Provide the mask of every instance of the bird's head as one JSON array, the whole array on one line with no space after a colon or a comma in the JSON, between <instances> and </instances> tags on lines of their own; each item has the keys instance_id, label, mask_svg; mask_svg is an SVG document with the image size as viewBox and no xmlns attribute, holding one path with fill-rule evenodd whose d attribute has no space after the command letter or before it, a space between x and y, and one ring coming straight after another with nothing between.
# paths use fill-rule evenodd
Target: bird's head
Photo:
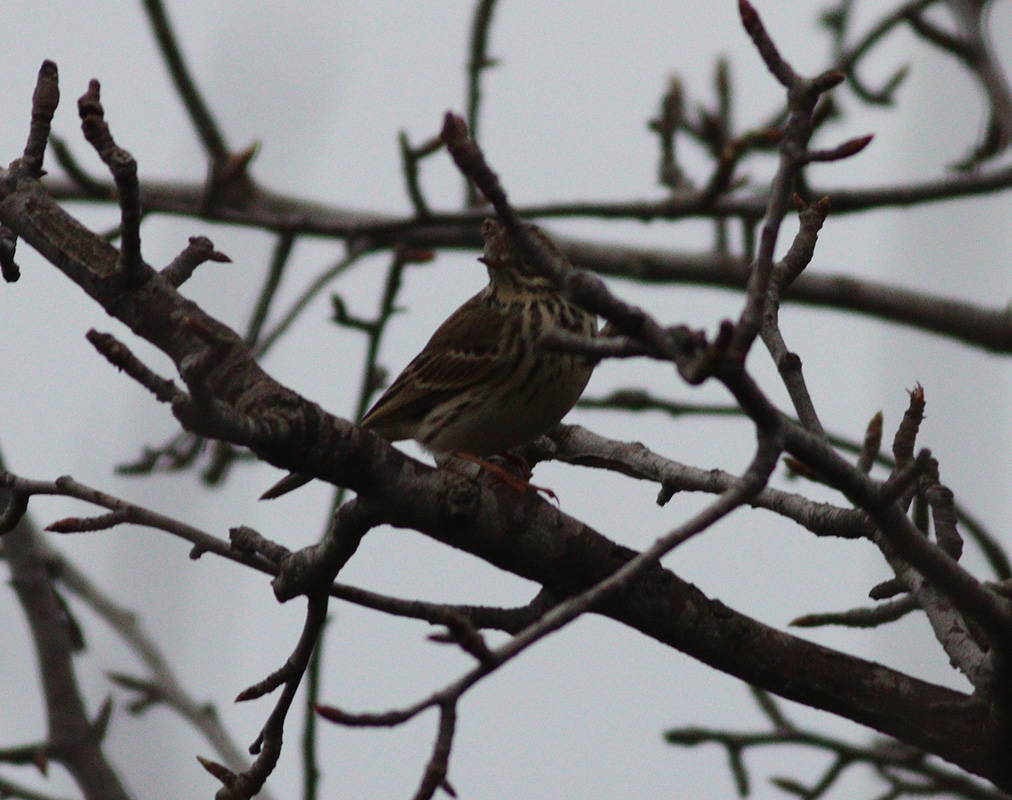
<instances>
[{"instance_id":1,"label":"bird's head","mask_svg":"<svg viewBox=\"0 0 1012 800\"><path fill-rule=\"evenodd\" d=\"M545 290L551 288L551 283L528 259L503 225L498 220L490 218L483 222L481 231L484 241L484 255L478 259L486 265L492 285L504 290L534 289ZM526 227L538 239L542 246L558 254L558 249L546 234L534 225L526 222Z\"/></svg>"}]
</instances>

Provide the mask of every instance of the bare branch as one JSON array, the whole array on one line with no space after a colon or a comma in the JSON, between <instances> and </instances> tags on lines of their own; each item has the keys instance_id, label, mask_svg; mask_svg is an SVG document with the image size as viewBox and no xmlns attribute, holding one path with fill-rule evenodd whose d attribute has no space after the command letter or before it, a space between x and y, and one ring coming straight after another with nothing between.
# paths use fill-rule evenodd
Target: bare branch
<instances>
[{"instance_id":1,"label":"bare branch","mask_svg":"<svg viewBox=\"0 0 1012 800\"><path fill-rule=\"evenodd\" d=\"M91 797L126 800L128 796L117 775L105 758L101 746L108 709L94 721L89 719L78 687L71 656L73 649L63 610L54 590L35 533L27 522L23 521L4 538L4 553L11 570L13 586L24 610L34 640L47 711L48 729L44 758L55 760L67 768L84 794Z\"/></svg>"},{"instance_id":2,"label":"bare branch","mask_svg":"<svg viewBox=\"0 0 1012 800\"><path fill-rule=\"evenodd\" d=\"M788 624L798 627L816 627L832 625L863 628L874 627L895 621L921 608L913 594L869 608L857 608L845 611L806 614L793 620Z\"/></svg>"},{"instance_id":3,"label":"bare branch","mask_svg":"<svg viewBox=\"0 0 1012 800\"><path fill-rule=\"evenodd\" d=\"M467 65L468 87L466 106L467 110L467 126L477 142L481 102L482 97L481 86L482 77L486 71L497 66L499 60L488 57L488 41L497 0L476 0L471 27L470 53ZM480 198L471 183L465 179L465 206L469 208L477 207L480 203Z\"/></svg>"},{"instance_id":4,"label":"bare branch","mask_svg":"<svg viewBox=\"0 0 1012 800\"><path fill-rule=\"evenodd\" d=\"M282 683L284 688L274 708L256 740L249 751L257 756L250 768L238 774L202 759L201 762L210 773L223 782L223 788L215 795L220 800L248 800L260 792L267 778L273 771L280 755L285 720L320 633L326 621L327 595L323 594L308 598L306 618L302 634L294 650L283 667L263 682L241 694L236 700L245 700L262 695L261 687L271 691Z\"/></svg>"},{"instance_id":5,"label":"bare branch","mask_svg":"<svg viewBox=\"0 0 1012 800\"><path fill-rule=\"evenodd\" d=\"M779 308L782 294L796 279L810 262L813 256L818 234L829 211L828 197L811 206L806 204L795 194L795 203L800 206L800 226L791 247L780 262L774 266L765 301L765 306L759 332L787 388L799 419L806 428L820 434L824 432L802 374L801 361L797 354L789 351L779 327Z\"/></svg>"},{"instance_id":6,"label":"bare branch","mask_svg":"<svg viewBox=\"0 0 1012 800\"><path fill-rule=\"evenodd\" d=\"M772 778L774 784L794 795L816 800L836 785L845 770L854 765L868 765L874 767L883 781L894 790L879 796L884 797L900 797L907 793L916 796L934 795L947 796L951 793L974 800L1007 800L1006 794L935 763L920 753L890 739L882 740L872 746L862 746L795 726L782 717L776 707L764 702L762 695L757 695L757 701L774 723L774 730L754 732L719 731L698 727L687 727L666 731L665 740L674 746L692 747L711 742L724 747L727 752L732 773L740 791L747 795L750 782L744 759L745 752L761 747L805 746L818 749L834 756L819 782L812 786L804 786L796 780L782 777ZM921 778L918 783L910 782L910 776Z\"/></svg>"},{"instance_id":7,"label":"bare branch","mask_svg":"<svg viewBox=\"0 0 1012 800\"><path fill-rule=\"evenodd\" d=\"M163 4L161 0L144 0L144 6L163 57L171 75L177 90L212 163L224 162L228 158L230 150L220 129L198 89L185 62Z\"/></svg>"},{"instance_id":8,"label":"bare branch","mask_svg":"<svg viewBox=\"0 0 1012 800\"><path fill-rule=\"evenodd\" d=\"M874 138L873 134L863 136L849 140L833 148L806 151L800 158L800 163L829 162L845 159L855 155L862 151Z\"/></svg>"},{"instance_id":9,"label":"bare branch","mask_svg":"<svg viewBox=\"0 0 1012 800\"><path fill-rule=\"evenodd\" d=\"M12 283L17 281L20 276L20 270L14 258L17 244L17 236L13 231L5 226L0 225L0 274L5 282Z\"/></svg>"},{"instance_id":10,"label":"bare branch","mask_svg":"<svg viewBox=\"0 0 1012 800\"><path fill-rule=\"evenodd\" d=\"M181 686L165 655L147 632L135 613L119 605L63 555L40 541L47 564L58 582L76 596L109 625L113 631L125 641L149 671L151 677L145 680L131 679L127 676L118 681L122 686L131 680L136 690L142 692L145 704L156 702L165 703L198 729L232 769L240 771L249 765L220 722L212 705L196 701Z\"/></svg>"},{"instance_id":11,"label":"bare branch","mask_svg":"<svg viewBox=\"0 0 1012 800\"><path fill-rule=\"evenodd\" d=\"M28 480L6 472L0 472L0 489L5 488L28 497L35 494L64 496L71 497L118 512L125 521L158 529L179 537L194 544L191 557L198 558L207 551L272 575L277 574L277 566L258 557L250 556L232 548L229 543L172 518L127 502L79 483L68 476L62 477L53 482Z\"/></svg>"},{"instance_id":12,"label":"bare branch","mask_svg":"<svg viewBox=\"0 0 1012 800\"><path fill-rule=\"evenodd\" d=\"M49 138L52 120L59 102L58 72L55 62L45 60L40 69L32 103L32 120L28 140L25 147L22 163L27 174L37 178L42 176L44 155Z\"/></svg>"},{"instance_id":13,"label":"bare branch","mask_svg":"<svg viewBox=\"0 0 1012 800\"><path fill-rule=\"evenodd\" d=\"M402 130L398 137L407 192L419 220L425 220L433 215L429 208L421 188L419 174L419 165L422 160L440 149L443 144L439 137L435 137L417 148L411 146L406 133Z\"/></svg>"},{"instance_id":14,"label":"bare branch","mask_svg":"<svg viewBox=\"0 0 1012 800\"><path fill-rule=\"evenodd\" d=\"M141 261L140 242L140 198L136 161L127 151L117 146L104 119L104 113L100 100L100 83L92 78L88 91L77 101L85 137L95 149L112 174L121 211L121 248L116 270L131 286L140 286L150 275L150 269Z\"/></svg>"},{"instance_id":15,"label":"bare branch","mask_svg":"<svg viewBox=\"0 0 1012 800\"><path fill-rule=\"evenodd\" d=\"M800 79L781 55L767 32L753 6L746 0L739 0L739 12L743 25L756 47L771 74L787 89L794 89Z\"/></svg>"},{"instance_id":16,"label":"bare branch","mask_svg":"<svg viewBox=\"0 0 1012 800\"><path fill-rule=\"evenodd\" d=\"M456 723L456 703L450 701L439 704L440 721L437 738L433 748L433 752L427 765L420 785L413 800L429 800L440 787L454 799L457 795L447 780L448 764Z\"/></svg>"},{"instance_id":17,"label":"bare branch","mask_svg":"<svg viewBox=\"0 0 1012 800\"><path fill-rule=\"evenodd\" d=\"M112 364L149 390L162 403L180 403L189 401L185 393L178 389L172 380L162 378L149 369L123 344L110 334L98 332L92 329L86 335L89 342Z\"/></svg>"},{"instance_id":18,"label":"bare branch","mask_svg":"<svg viewBox=\"0 0 1012 800\"><path fill-rule=\"evenodd\" d=\"M162 270L162 275L171 285L178 287L191 277L196 268L207 261L212 261L220 263L231 263L231 259L226 255L215 250L211 240L203 236L195 236L189 238L189 244L171 263Z\"/></svg>"},{"instance_id":19,"label":"bare branch","mask_svg":"<svg viewBox=\"0 0 1012 800\"><path fill-rule=\"evenodd\" d=\"M0 777L0 796L17 800L64 800L63 797L56 796L34 791L13 781Z\"/></svg>"},{"instance_id":20,"label":"bare branch","mask_svg":"<svg viewBox=\"0 0 1012 800\"><path fill-rule=\"evenodd\" d=\"M657 503L664 505L676 493L684 491L699 491L716 494L729 490L739 478L722 470L699 468L677 463L652 452L642 444L609 440L579 426L559 426L553 434L553 448L546 451L551 457L564 462L612 470L635 478L656 481L662 485ZM766 486L747 501L752 507L765 508L796 522L817 535L847 538L872 537L874 529L865 516L853 510L815 502L802 496Z\"/></svg>"},{"instance_id":21,"label":"bare branch","mask_svg":"<svg viewBox=\"0 0 1012 800\"><path fill-rule=\"evenodd\" d=\"M883 540L932 584L946 595L960 612L980 623L994 642L1012 642L1012 615L1009 604L984 587L945 552L925 539L897 504L887 500L891 492L841 459L821 440L798 426L787 425L784 430L787 451L816 470L857 505L869 513L879 527L878 538ZM743 372L726 377L725 383L753 419L767 420L780 414ZM914 461L914 471L920 471L920 463Z\"/></svg>"},{"instance_id":22,"label":"bare branch","mask_svg":"<svg viewBox=\"0 0 1012 800\"><path fill-rule=\"evenodd\" d=\"M789 113L779 145L779 164L771 186L769 199L761 228L759 246L750 269L745 305L738 319L729 348L730 359L743 363L762 326L765 308L769 300L767 294L774 268L773 257L780 226L785 216L813 129L813 115L819 96L844 80L841 72L828 72L808 80L801 79L780 55L765 29L758 15L747 0L739 0L739 10L745 27L770 71L786 89Z\"/></svg>"}]
</instances>

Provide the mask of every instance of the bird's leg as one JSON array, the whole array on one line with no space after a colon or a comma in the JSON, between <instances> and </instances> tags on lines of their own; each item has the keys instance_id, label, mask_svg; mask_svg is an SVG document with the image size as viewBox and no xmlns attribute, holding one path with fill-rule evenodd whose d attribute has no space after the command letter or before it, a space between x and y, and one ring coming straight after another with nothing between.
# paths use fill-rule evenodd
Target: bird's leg
<instances>
[{"instance_id":1,"label":"bird's leg","mask_svg":"<svg viewBox=\"0 0 1012 800\"><path fill-rule=\"evenodd\" d=\"M526 479L511 472L499 465L462 451L454 451L453 455L458 458L475 464L489 472L505 484L519 491L532 490L543 494L558 504L558 497L551 489L533 484ZM514 454L506 454L505 459L521 466L529 479L532 470L523 458Z\"/></svg>"}]
</instances>

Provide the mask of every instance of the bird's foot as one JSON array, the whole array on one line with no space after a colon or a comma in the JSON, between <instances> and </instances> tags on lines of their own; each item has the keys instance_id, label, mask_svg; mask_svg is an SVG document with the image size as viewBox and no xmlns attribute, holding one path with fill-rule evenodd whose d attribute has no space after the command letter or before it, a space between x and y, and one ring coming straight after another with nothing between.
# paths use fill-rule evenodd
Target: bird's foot
<instances>
[{"instance_id":1,"label":"bird's foot","mask_svg":"<svg viewBox=\"0 0 1012 800\"><path fill-rule=\"evenodd\" d=\"M504 457L507 461L519 466L526 475L526 478L516 474L497 464L462 451L456 451L452 454L458 458L475 464L482 468L503 483L521 492L531 490L543 494L558 505L559 503L557 495L549 488L533 484L528 480L531 475L531 469L525 460L516 455L508 454Z\"/></svg>"}]
</instances>

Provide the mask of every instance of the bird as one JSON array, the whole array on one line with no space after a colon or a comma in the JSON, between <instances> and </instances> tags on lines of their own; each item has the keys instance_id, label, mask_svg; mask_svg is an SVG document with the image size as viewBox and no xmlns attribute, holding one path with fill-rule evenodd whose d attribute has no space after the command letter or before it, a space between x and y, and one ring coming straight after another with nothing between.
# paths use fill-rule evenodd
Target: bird
<instances>
[{"instance_id":1,"label":"bird","mask_svg":"<svg viewBox=\"0 0 1012 800\"><path fill-rule=\"evenodd\" d=\"M481 227L485 250L480 260L487 268L490 283L451 314L363 417L360 425L390 442L413 439L438 458L453 454L489 467L484 457L503 455L547 432L565 416L581 396L597 363L594 357L540 347L541 337L555 328L588 338L597 335L597 317L573 303L524 255L502 223L490 217ZM263 500L278 497L311 479L294 472L263 494ZM558 257L564 258L550 238L534 224L523 223L540 244Z\"/></svg>"}]
</instances>

